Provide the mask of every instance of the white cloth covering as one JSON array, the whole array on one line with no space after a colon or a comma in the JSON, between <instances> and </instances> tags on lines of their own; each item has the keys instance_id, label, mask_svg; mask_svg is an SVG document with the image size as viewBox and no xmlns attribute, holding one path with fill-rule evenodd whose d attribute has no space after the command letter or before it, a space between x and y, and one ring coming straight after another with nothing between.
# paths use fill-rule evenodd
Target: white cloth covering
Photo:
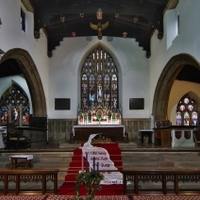
<instances>
[{"instance_id":1,"label":"white cloth covering","mask_svg":"<svg viewBox=\"0 0 200 200\"><path fill-rule=\"evenodd\" d=\"M81 147L79 148L82 148L82 154L87 160L89 164L88 169L91 170L108 170L108 172L101 172L104 176L104 180L100 183L106 185L115 184L123 184L123 177L121 173L117 171L118 169L115 167L114 163L110 158L110 156L108 152L105 148L93 146L91 143L93 138L100 134L91 134L89 137L88 141ZM117 172L109 172L109 170L116 170L116 171Z\"/></svg>"}]
</instances>

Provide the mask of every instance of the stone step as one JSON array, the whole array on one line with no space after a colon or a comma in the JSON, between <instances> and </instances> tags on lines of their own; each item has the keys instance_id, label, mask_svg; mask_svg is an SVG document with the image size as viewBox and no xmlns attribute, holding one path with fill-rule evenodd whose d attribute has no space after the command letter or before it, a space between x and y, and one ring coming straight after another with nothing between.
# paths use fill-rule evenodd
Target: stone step
<instances>
[{"instance_id":1,"label":"stone step","mask_svg":"<svg viewBox=\"0 0 200 200\"><path fill-rule=\"evenodd\" d=\"M143 152L122 152L122 157L123 169L167 169L199 169L200 163L200 156L198 151L196 152L149 152L145 151Z\"/></svg>"},{"instance_id":2,"label":"stone step","mask_svg":"<svg viewBox=\"0 0 200 200\"><path fill-rule=\"evenodd\" d=\"M130 170L137 169L199 169L200 163L200 156L199 151L175 151L161 152L159 151L155 152L149 151L145 149L145 151L139 150L141 151L122 151L122 157L123 169L132 169ZM15 152L5 151L0 153L0 169L9 169L10 165L9 156L18 154L21 155L29 155L29 154L33 155L32 166L33 169L58 169L59 171L58 176L58 180L64 180L64 178L67 173L68 168L70 165L71 160L73 155L73 151L67 152L65 150L57 152L53 151L54 152L33 152L29 151ZM123 148L128 144L122 144ZM79 162L81 161L76 161Z\"/></svg>"}]
</instances>

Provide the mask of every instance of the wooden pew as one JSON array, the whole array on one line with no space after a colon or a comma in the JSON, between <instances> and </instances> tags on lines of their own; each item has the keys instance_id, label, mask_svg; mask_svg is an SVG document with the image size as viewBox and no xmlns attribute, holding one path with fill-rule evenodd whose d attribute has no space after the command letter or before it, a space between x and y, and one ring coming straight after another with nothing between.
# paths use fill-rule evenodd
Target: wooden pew
<instances>
[{"instance_id":1,"label":"wooden pew","mask_svg":"<svg viewBox=\"0 0 200 200\"><path fill-rule=\"evenodd\" d=\"M156 192L161 193L165 195L168 192L175 193L177 196L179 193L186 194L191 193L200 195L200 192L199 187L193 188L191 187L187 189L183 189L179 188L179 184L181 183L190 182L196 183L196 186L198 186L200 182L200 170L189 170L185 169L183 170L179 169L175 170L161 170L157 169L159 170L122 170L121 172L123 175L123 194L125 195L129 195L143 193L151 193L151 194ZM157 191L153 191L153 187L152 189L148 188L148 191L143 190L145 189L140 189L139 184L139 182L149 182L156 183L161 182L162 187L161 189ZM127 188L127 183L129 182L133 182L135 188L131 189L131 190ZM173 184L173 188L167 187L167 182L172 182Z\"/></svg>"},{"instance_id":2,"label":"wooden pew","mask_svg":"<svg viewBox=\"0 0 200 200\"><path fill-rule=\"evenodd\" d=\"M5 195L10 194L14 192L17 195L21 193L26 194L32 194L41 193L43 194L48 193L52 193L57 194L57 189L58 173L58 169L45 169L43 170L0 170L0 182L2 182L4 183L4 187L2 191L0 191L0 193L2 193ZM39 190L35 190L35 189L27 191L28 190L21 190L20 187L20 183L25 182L23 183L30 182L38 182L41 181L42 183L42 188ZM47 181L52 181L54 186L52 190L47 190L46 183L47 185ZM13 189L9 189L9 182L10 182L13 181L15 182L15 187L13 191Z\"/></svg>"}]
</instances>

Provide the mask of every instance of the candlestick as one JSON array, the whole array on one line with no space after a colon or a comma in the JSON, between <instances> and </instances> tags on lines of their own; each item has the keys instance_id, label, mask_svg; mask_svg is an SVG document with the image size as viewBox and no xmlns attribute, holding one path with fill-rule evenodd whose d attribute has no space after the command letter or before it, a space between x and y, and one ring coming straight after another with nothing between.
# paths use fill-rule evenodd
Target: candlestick
<instances>
[{"instance_id":1,"label":"candlestick","mask_svg":"<svg viewBox=\"0 0 200 200\"><path fill-rule=\"evenodd\" d=\"M97 173L99 170L99 162L97 162Z\"/></svg>"},{"instance_id":2,"label":"candlestick","mask_svg":"<svg viewBox=\"0 0 200 200\"><path fill-rule=\"evenodd\" d=\"M88 154L86 152L86 171L88 171Z\"/></svg>"},{"instance_id":3,"label":"candlestick","mask_svg":"<svg viewBox=\"0 0 200 200\"><path fill-rule=\"evenodd\" d=\"M83 173L83 167L84 169L83 165L84 161L83 155L83 151L82 153L82 157L81 166L81 170Z\"/></svg>"},{"instance_id":4,"label":"candlestick","mask_svg":"<svg viewBox=\"0 0 200 200\"><path fill-rule=\"evenodd\" d=\"M95 171L95 157L93 157L93 171Z\"/></svg>"}]
</instances>

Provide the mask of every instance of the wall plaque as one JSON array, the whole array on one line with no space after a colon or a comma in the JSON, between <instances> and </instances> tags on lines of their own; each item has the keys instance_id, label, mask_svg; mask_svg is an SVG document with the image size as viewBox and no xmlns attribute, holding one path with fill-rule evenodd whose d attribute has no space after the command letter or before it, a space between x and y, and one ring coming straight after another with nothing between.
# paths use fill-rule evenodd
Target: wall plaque
<instances>
[{"instance_id":1,"label":"wall plaque","mask_svg":"<svg viewBox=\"0 0 200 200\"><path fill-rule=\"evenodd\" d=\"M70 98L55 98L55 110L70 110Z\"/></svg>"},{"instance_id":2,"label":"wall plaque","mask_svg":"<svg viewBox=\"0 0 200 200\"><path fill-rule=\"evenodd\" d=\"M130 98L129 101L129 108L130 110L139 109L144 109L144 98Z\"/></svg>"}]
</instances>

